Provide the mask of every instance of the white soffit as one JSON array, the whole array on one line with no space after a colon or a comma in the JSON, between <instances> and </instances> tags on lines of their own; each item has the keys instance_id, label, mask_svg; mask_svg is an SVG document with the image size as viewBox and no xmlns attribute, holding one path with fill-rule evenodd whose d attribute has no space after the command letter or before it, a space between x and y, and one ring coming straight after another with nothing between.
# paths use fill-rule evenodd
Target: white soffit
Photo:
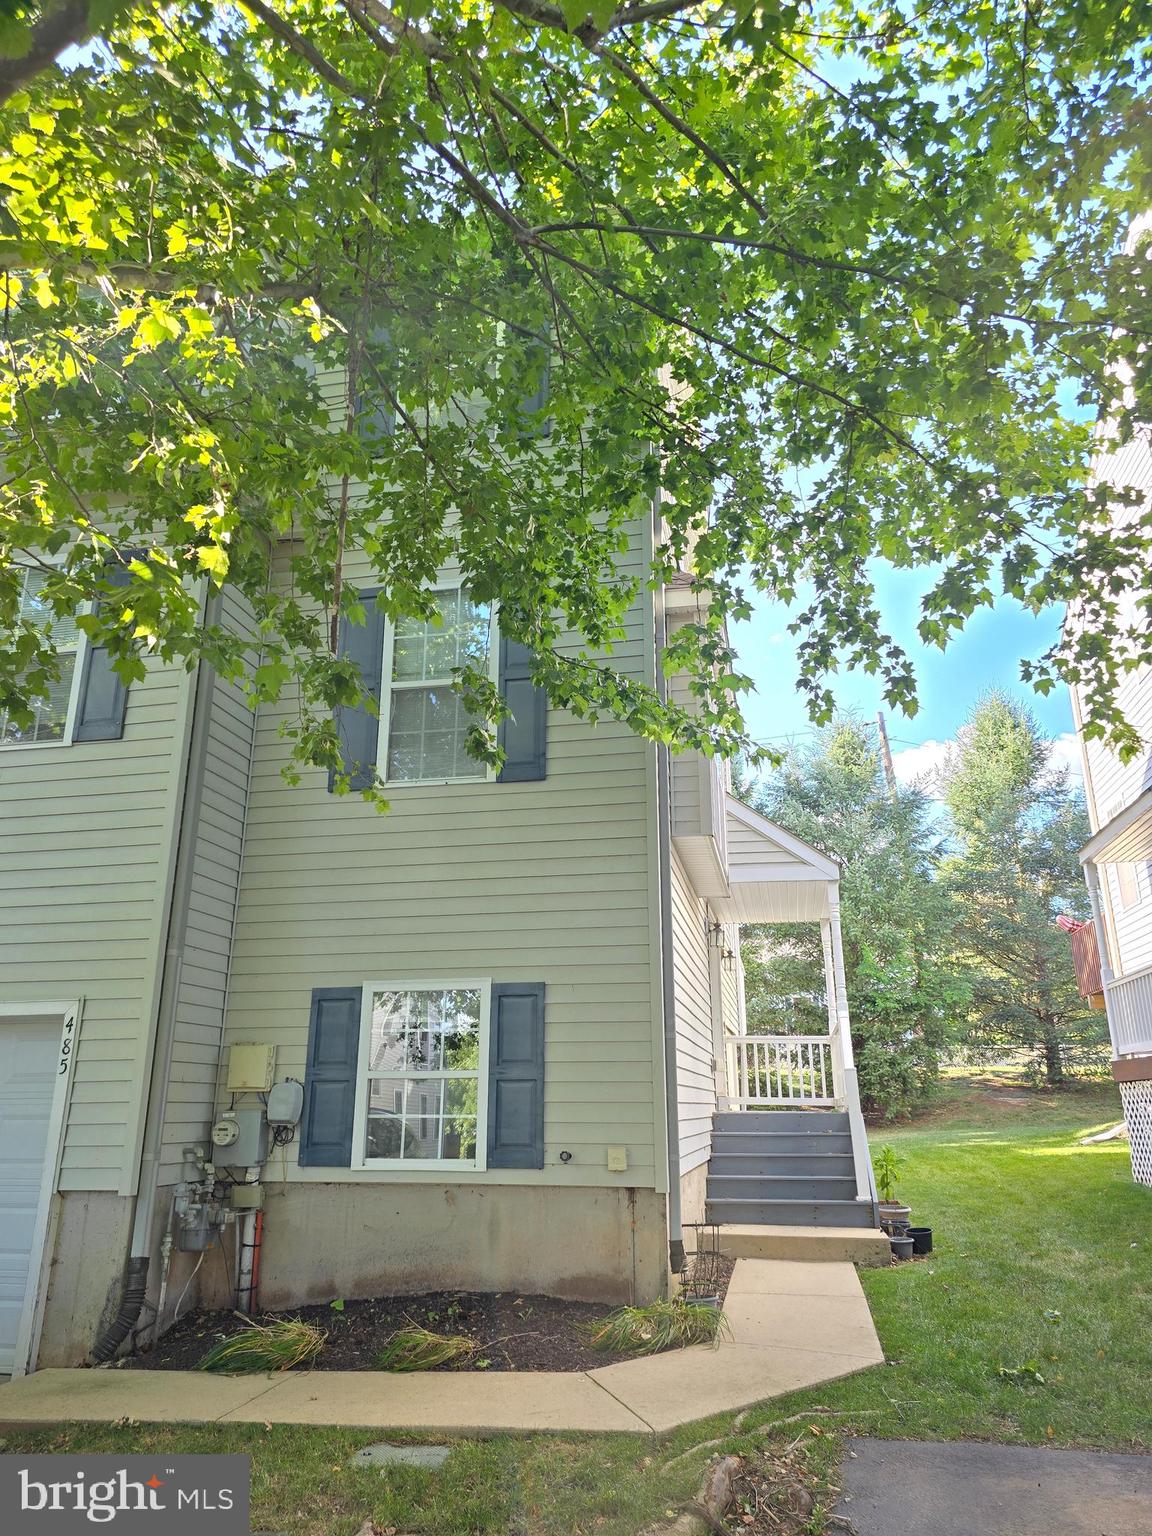
<instances>
[{"instance_id":1,"label":"white soffit","mask_svg":"<svg viewBox=\"0 0 1152 1536\"><path fill-rule=\"evenodd\" d=\"M1099 829L1080 852L1081 863L1132 863L1152 859L1152 788L1144 790L1131 804L1120 811Z\"/></svg>"}]
</instances>

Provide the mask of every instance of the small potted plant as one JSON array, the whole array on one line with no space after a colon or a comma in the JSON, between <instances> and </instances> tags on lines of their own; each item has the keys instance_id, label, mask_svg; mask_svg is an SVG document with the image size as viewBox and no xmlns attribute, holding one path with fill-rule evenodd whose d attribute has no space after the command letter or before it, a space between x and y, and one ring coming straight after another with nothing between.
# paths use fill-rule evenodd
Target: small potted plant
<instances>
[{"instance_id":1,"label":"small potted plant","mask_svg":"<svg viewBox=\"0 0 1152 1536\"><path fill-rule=\"evenodd\" d=\"M896 1198L896 1181L902 1166L894 1148L889 1144L882 1147L875 1160L874 1168L879 1196L879 1214L881 1226L890 1236L906 1234L911 1213L910 1208Z\"/></svg>"}]
</instances>

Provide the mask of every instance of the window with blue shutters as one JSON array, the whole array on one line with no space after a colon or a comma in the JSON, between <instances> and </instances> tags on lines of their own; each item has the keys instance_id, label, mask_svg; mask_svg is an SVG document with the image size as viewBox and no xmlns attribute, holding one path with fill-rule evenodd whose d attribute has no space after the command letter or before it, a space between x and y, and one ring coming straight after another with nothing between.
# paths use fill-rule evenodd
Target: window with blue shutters
<instances>
[{"instance_id":1,"label":"window with blue shutters","mask_svg":"<svg viewBox=\"0 0 1152 1536\"><path fill-rule=\"evenodd\" d=\"M493 982L487 979L442 978L392 981L315 989L312 996L299 1159L302 1166L405 1172L475 1172L505 1168L539 1169L544 1167L545 989L543 982Z\"/></svg>"},{"instance_id":2,"label":"window with blue shutters","mask_svg":"<svg viewBox=\"0 0 1152 1536\"><path fill-rule=\"evenodd\" d=\"M354 661L373 704L340 708L336 714L343 769L353 790L368 788L377 776L387 785L484 782L517 783L543 780L547 774L547 692L532 681L532 652L525 646L499 634L497 617L488 605L477 603L459 581L441 583L431 594L435 614L427 619L411 617L388 623L376 604L377 589L364 589L357 594L367 616L364 625L341 622L340 655ZM499 723L497 736L504 760L498 772L467 752L467 735L475 723L454 685L455 671L463 666L485 667L509 706L509 715ZM337 776L332 773L328 788L335 788Z\"/></svg>"}]
</instances>

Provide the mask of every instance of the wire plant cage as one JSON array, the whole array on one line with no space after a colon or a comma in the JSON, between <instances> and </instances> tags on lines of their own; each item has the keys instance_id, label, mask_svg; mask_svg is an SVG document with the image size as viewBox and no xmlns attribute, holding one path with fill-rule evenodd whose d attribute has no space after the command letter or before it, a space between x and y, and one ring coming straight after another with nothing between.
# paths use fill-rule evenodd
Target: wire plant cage
<instances>
[{"instance_id":1,"label":"wire plant cage","mask_svg":"<svg viewBox=\"0 0 1152 1536\"><path fill-rule=\"evenodd\" d=\"M690 1304L719 1306L722 1288L722 1274L723 1266L720 1243L720 1226L715 1223L700 1222L683 1224L686 1255L680 1278L681 1299Z\"/></svg>"}]
</instances>

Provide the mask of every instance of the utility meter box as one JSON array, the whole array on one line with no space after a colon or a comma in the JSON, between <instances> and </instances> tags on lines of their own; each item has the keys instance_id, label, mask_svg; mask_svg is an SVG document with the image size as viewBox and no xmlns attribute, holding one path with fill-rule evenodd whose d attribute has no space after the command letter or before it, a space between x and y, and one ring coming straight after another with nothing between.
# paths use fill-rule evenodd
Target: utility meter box
<instances>
[{"instance_id":1,"label":"utility meter box","mask_svg":"<svg viewBox=\"0 0 1152 1536\"><path fill-rule=\"evenodd\" d=\"M266 1108L268 1123L274 1127L294 1127L300 1120L303 1107L303 1085L296 1080L289 1079L283 1082L275 1084L268 1094Z\"/></svg>"},{"instance_id":2,"label":"utility meter box","mask_svg":"<svg viewBox=\"0 0 1152 1536\"><path fill-rule=\"evenodd\" d=\"M274 1075L275 1047L269 1044L249 1043L235 1043L230 1046L226 1088L231 1093L254 1092L266 1092L272 1087Z\"/></svg>"},{"instance_id":3,"label":"utility meter box","mask_svg":"<svg viewBox=\"0 0 1152 1536\"><path fill-rule=\"evenodd\" d=\"M268 1149L268 1127L262 1106L235 1108L223 1113L212 1126L212 1139L215 1149L215 1162L221 1166L233 1168L258 1166L266 1160Z\"/></svg>"}]
</instances>

